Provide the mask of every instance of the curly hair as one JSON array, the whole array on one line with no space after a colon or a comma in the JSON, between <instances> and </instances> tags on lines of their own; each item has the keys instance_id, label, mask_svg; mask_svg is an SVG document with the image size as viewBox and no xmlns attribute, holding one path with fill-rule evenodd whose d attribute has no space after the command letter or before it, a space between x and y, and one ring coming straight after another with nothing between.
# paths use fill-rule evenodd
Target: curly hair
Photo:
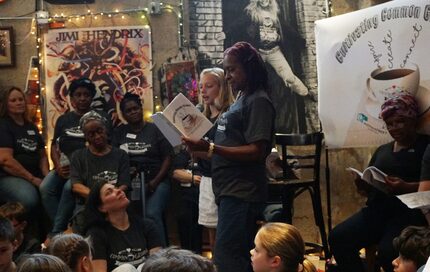
<instances>
[{"instance_id":1,"label":"curly hair","mask_svg":"<svg viewBox=\"0 0 430 272\"><path fill-rule=\"evenodd\" d=\"M84 238L80 235L71 233L73 234L61 234L54 236L52 240L49 245L48 252L52 255L56 256L63 260L71 269L75 271L79 263L80 258L86 256L90 256L91 248L89 240Z\"/></svg>"},{"instance_id":2,"label":"curly hair","mask_svg":"<svg viewBox=\"0 0 430 272\"><path fill-rule=\"evenodd\" d=\"M394 238L393 243L394 249L400 253L398 254L405 259L413 261L417 267L419 267L425 264L430 255L430 226L424 226L420 227L416 226L407 226L401 233L398 237Z\"/></svg>"}]
</instances>

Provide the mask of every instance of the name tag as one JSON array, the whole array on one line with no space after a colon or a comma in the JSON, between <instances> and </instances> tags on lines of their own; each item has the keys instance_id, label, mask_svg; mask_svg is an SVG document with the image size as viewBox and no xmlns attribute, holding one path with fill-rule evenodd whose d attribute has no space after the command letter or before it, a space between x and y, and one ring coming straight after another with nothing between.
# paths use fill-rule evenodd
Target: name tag
<instances>
[{"instance_id":1,"label":"name tag","mask_svg":"<svg viewBox=\"0 0 430 272\"><path fill-rule=\"evenodd\" d=\"M35 135L35 131L33 130L29 130L27 131L28 135Z\"/></svg>"},{"instance_id":2,"label":"name tag","mask_svg":"<svg viewBox=\"0 0 430 272\"><path fill-rule=\"evenodd\" d=\"M135 139L136 139L137 135L136 134L128 133L127 132L126 138Z\"/></svg>"}]
</instances>

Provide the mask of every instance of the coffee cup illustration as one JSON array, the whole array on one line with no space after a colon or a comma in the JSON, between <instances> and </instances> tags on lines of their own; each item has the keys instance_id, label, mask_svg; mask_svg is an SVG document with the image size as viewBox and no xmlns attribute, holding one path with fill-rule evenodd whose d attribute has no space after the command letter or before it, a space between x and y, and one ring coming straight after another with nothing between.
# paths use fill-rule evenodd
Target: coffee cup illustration
<instances>
[{"instance_id":1,"label":"coffee cup illustration","mask_svg":"<svg viewBox=\"0 0 430 272\"><path fill-rule=\"evenodd\" d=\"M386 100L398 94L406 92L414 96L415 96L418 90L420 81L420 76L419 67L415 64L412 63L402 68L389 69L385 67L381 67L376 69L371 72L370 76L367 80L367 93L370 100L380 105Z\"/></svg>"}]
</instances>

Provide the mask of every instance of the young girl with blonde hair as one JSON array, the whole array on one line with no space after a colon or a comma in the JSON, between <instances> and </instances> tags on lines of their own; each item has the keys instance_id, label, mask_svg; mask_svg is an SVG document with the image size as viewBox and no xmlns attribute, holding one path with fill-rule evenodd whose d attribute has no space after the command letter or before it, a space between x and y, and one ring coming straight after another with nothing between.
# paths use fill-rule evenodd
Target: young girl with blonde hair
<instances>
[{"instance_id":1,"label":"young girl with blonde hair","mask_svg":"<svg viewBox=\"0 0 430 272\"><path fill-rule=\"evenodd\" d=\"M255 272L316 272L317 270L313 264L304 257L305 251L305 245L298 229L291 225L283 223L268 223L259 230L255 238L255 248L251 250L251 259L253 270Z\"/></svg>"},{"instance_id":2,"label":"young girl with blonde hair","mask_svg":"<svg viewBox=\"0 0 430 272\"><path fill-rule=\"evenodd\" d=\"M228 109L233 102L233 94L225 79L224 70L216 67L204 69L200 75L200 93L203 106L203 113L213 124ZM215 232L218 220L218 209L215 203L215 198L212 187L212 177L210 156L205 153L201 156L198 155L195 157L202 158L198 160L199 169L202 175L199 190L199 212L198 223L209 229L209 240L212 251L215 245ZM206 140L213 141L216 128L215 125L205 136Z\"/></svg>"}]
</instances>

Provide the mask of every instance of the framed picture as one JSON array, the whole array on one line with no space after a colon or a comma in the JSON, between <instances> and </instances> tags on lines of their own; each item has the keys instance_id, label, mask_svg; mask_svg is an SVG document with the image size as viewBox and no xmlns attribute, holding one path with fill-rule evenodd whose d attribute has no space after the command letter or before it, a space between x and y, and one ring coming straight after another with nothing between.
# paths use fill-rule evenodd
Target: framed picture
<instances>
[{"instance_id":1,"label":"framed picture","mask_svg":"<svg viewBox=\"0 0 430 272\"><path fill-rule=\"evenodd\" d=\"M0 67L11 67L15 65L15 54L13 28L11 27L0 27Z\"/></svg>"}]
</instances>

